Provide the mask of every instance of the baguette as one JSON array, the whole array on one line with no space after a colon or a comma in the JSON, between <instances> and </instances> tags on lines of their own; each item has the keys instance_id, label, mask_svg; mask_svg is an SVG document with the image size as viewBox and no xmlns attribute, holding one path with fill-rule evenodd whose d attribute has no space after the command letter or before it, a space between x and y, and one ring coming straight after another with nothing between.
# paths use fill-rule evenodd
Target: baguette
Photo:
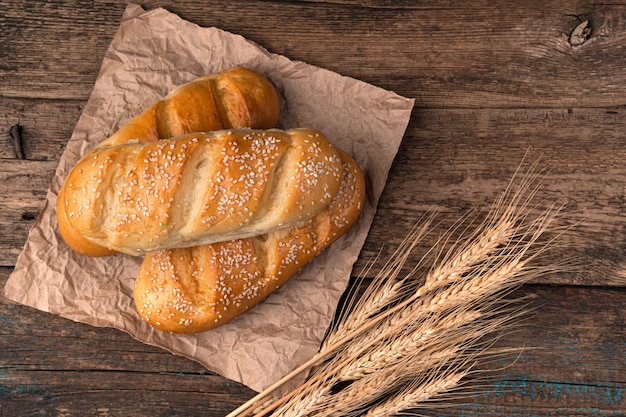
<instances>
[{"instance_id":1,"label":"baguette","mask_svg":"<svg viewBox=\"0 0 626 417\"><path fill-rule=\"evenodd\" d=\"M219 130L243 128L260 129L275 128L279 117L279 98L274 86L267 78L252 70L241 67L235 67L230 69L201 77L175 88L166 97L152 105L121 128L113 135L99 144L99 149L127 143L131 138L143 143L170 138L194 132L206 132Z\"/></svg>"},{"instance_id":2,"label":"baguette","mask_svg":"<svg viewBox=\"0 0 626 417\"><path fill-rule=\"evenodd\" d=\"M85 158L91 158L95 152L131 142L146 143L194 132L244 128L259 129L268 129L276 126L279 116L279 98L273 84L266 78L254 71L241 67L237 67L202 77L176 88L163 99L155 103L130 121L111 136L96 146ZM82 237L70 224L65 206L68 200L64 184L59 192L57 203L57 217L61 234L75 251L90 256L107 256L117 252Z\"/></svg>"},{"instance_id":3,"label":"baguette","mask_svg":"<svg viewBox=\"0 0 626 417\"><path fill-rule=\"evenodd\" d=\"M354 160L344 152L339 151L343 166L343 174L339 191L330 203L321 213L309 220L259 236L188 248L157 251L146 255L140 267L134 289L134 299L139 315L155 329L176 333L196 333L212 329L228 322L259 303L298 272L301 268L351 227L360 214L363 204L365 189L363 174Z\"/></svg>"},{"instance_id":4,"label":"baguette","mask_svg":"<svg viewBox=\"0 0 626 417\"><path fill-rule=\"evenodd\" d=\"M95 246L132 255L140 255L160 249L201 245L262 234L317 215L328 205L339 189L342 173L342 162L337 151L322 133L314 129L262 130L240 130L194 133L144 144L128 143L96 150L81 160L67 176L57 207L57 217L66 219L66 224L61 230L66 241L71 246L75 235Z\"/></svg>"}]
</instances>

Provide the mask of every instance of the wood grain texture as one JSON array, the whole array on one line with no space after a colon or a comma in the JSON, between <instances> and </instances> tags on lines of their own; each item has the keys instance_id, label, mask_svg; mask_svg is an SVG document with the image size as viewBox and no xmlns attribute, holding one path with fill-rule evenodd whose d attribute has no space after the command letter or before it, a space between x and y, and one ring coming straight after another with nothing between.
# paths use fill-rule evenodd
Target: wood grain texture
<instances>
[{"instance_id":1,"label":"wood grain texture","mask_svg":"<svg viewBox=\"0 0 626 417\"><path fill-rule=\"evenodd\" d=\"M18 305L0 296L0 349L3 353L0 362L0 416L55 415L83 416L88 415L133 416L151 415L166 416L184 409L184 415L199 415L221 416L231 410L233 402L242 402L254 394L250 389L211 373L198 364L160 349L146 345L117 330L94 327L78 323L47 313ZM0 286L4 286L11 268L0 268Z\"/></svg>"},{"instance_id":2,"label":"wood grain texture","mask_svg":"<svg viewBox=\"0 0 626 417\"><path fill-rule=\"evenodd\" d=\"M22 127L21 134L25 158L29 160L44 161L58 161L71 135L83 109L84 102L80 100L58 100L21 98L15 99L0 97L0 127L2 134L0 138L0 160L13 160L17 158L9 132L12 126L18 125Z\"/></svg>"},{"instance_id":3,"label":"wood grain texture","mask_svg":"<svg viewBox=\"0 0 626 417\"><path fill-rule=\"evenodd\" d=\"M577 223L561 240L566 246L561 255L573 258L584 267L575 271L542 278L542 282L591 285L623 285L624 261L623 255L626 250L626 230L623 220L626 213L625 199L626 179L624 136L624 110L619 108L601 109L420 109L416 110L391 172L379 206L378 214L361 256L361 261L372 259L382 250L384 260L404 236L403 230L407 229L429 210L439 211L441 220L439 231L423 242L424 252L435 243L435 239L463 215L474 209L485 212L515 176L518 168L527 169L530 162L539 161L539 167L546 170L536 200L543 207L555 202L567 203L565 211L572 223Z\"/></svg>"},{"instance_id":4,"label":"wood grain texture","mask_svg":"<svg viewBox=\"0 0 626 417\"><path fill-rule=\"evenodd\" d=\"M624 402L623 393L626 386L626 371L622 359L626 355L624 317L624 289L604 289L562 286L558 287L528 286L517 294L531 294L537 297L531 306L534 310L526 324L514 333L504 335L498 344L502 346L525 346L526 350L513 361L501 361L485 366L489 380L485 384L485 393L468 398L452 401L456 406L449 410L437 410L436 416L474 416L491 415L516 417L520 416L605 416L622 415ZM577 310L575 317L564 312ZM603 361L608 358L613 358L611 364Z\"/></svg>"},{"instance_id":5,"label":"wood grain texture","mask_svg":"<svg viewBox=\"0 0 626 417\"><path fill-rule=\"evenodd\" d=\"M124 9L124 4L81 1L72 2L40 1L32 2L4 1L0 18L0 27L2 31L3 46L0 50L0 97L33 98L61 100L87 99L97 76L103 56L117 29Z\"/></svg>"},{"instance_id":6,"label":"wood grain texture","mask_svg":"<svg viewBox=\"0 0 626 417\"><path fill-rule=\"evenodd\" d=\"M3 197L0 201L0 228L2 232L0 236L0 252L6 254L0 263L3 267L13 265L26 240L28 232L33 225L45 203L46 194L55 171L58 161L16 160L4 160L0 169L0 193Z\"/></svg>"},{"instance_id":7,"label":"wood grain texture","mask_svg":"<svg viewBox=\"0 0 626 417\"><path fill-rule=\"evenodd\" d=\"M471 209L484 210L506 186L525 155L547 169L538 201L567 201L568 221L577 225L563 238L564 248L555 256L575 258L581 267L568 273L552 274L520 290L520 294L536 294L534 319L517 332L503 335L501 344L533 346L512 364L499 364L483 395L446 404L452 407L428 414L442 416L610 416L623 414L626 296L625 174L626 90L626 2L540 1L517 2L416 2L400 0L266 1L236 1L143 1L144 9L162 7L202 26L213 26L242 35L275 53L354 77L417 100L415 110L394 164L372 228L355 268L355 275L376 255L386 258L405 233L427 210L438 209L441 221L412 257L416 261L445 229ZM23 2L0 0L0 279L2 287L42 207L54 170L92 89L106 51L126 6L125 2L76 0ZM198 364L138 342L118 331L82 325L0 299L0 415L222 416L254 395L249 389L208 372ZM25 160L18 160L9 130L20 124Z\"/></svg>"},{"instance_id":8,"label":"wood grain texture","mask_svg":"<svg viewBox=\"0 0 626 417\"><path fill-rule=\"evenodd\" d=\"M222 416L253 395L251 390L213 374L193 362L143 344L116 330L90 327L0 299L0 348L3 353L0 362L0 415L54 415L165 416L183 409L185 415ZM626 353L623 342L626 338L624 290L555 286L527 286L514 295L534 295L532 318L515 332L503 335L499 346L528 347L515 361L511 358L485 367L490 380L484 385L485 393L471 398L446 402L446 408L428 415L452 417L488 415L525 416L591 416L616 415L623 403L626 375L622 359ZM0 267L0 285L5 283L11 269ZM576 316L563 313L576 310Z\"/></svg>"},{"instance_id":9,"label":"wood grain texture","mask_svg":"<svg viewBox=\"0 0 626 417\"><path fill-rule=\"evenodd\" d=\"M626 35L625 4L591 4L582 1L560 2L534 1L498 6L490 2L469 5L452 2L426 6L402 1L372 2L269 2L241 1L230 3L155 1L142 3L148 9L163 7L202 26L215 26L244 36L277 53L349 75L417 99L417 107L528 107L611 106L624 104L625 88L620 77L624 63L623 44ZM11 75L11 84L1 77L2 94L8 97L87 98L105 51L116 29L125 3L73 1L69 3L37 2L38 8L20 2L7 2L2 22L3 37L8 41L0 57L4 63L4 77ZM568 42L569 37L582 20L588 20L591 34L586 42L575 47ZM46 47L53 42L56 48Z\"/></svg>"}]
</instances>

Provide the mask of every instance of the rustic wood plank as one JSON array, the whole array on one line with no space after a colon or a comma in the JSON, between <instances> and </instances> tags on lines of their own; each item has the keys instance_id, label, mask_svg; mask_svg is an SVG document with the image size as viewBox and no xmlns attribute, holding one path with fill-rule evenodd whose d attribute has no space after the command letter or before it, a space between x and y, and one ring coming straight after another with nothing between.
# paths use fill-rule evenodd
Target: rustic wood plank
<instances>
[{"instance_id":1,"label":"rustic wood plank","mask_svg":"<svg viewBox=\"0 0 626 417\"><path fill-rule=\"evenodd\" d=\"M246 16L239 4L214 10L219 13L197 13L193 6L167 4L168 8L205 26L214 25L247 37L275 52L349 75L414 98L418 107L484 107L609 106L623 103L620 71L623 67L621 50L625 33L624 4L592 5L577 1L567 3L531 1L500 7L491 3L465 5L445 2L441 5L422 6L399 1L395 2L369 2L364 5L327 4L322 8L315 4L298 3L294 4L270 3L264 17L267 26L279 30L268 31ZM587 41L575 47L567 40L575 28L586 19L591 33ZM257 13L252 6L250 14Z\"/></svg>"},{"instance_id":2,"label":"rustic wood plank","mask_svg":"<svg viewBox=\"0 0 626 417\"><path fill-rule=\"evenodd\" d=\"M7 415L32 415L64 411L65 415L76 416L106 409L109 415L166 415L173 410L185 410L185 415L221 416L254 395L249 389L208 372L196 363L143 344L116 330L88 326L18 305L0 297L0 348L3 353L0 363L0 410ZM626 292L620 289L529 285L518 291L515 296L534 295L532 319L515 332L503 334L499 346L528 347L517 359L488 366L490 380L484 387L485 393L471 399L445 402L452 407L436 412L438 416L508 415L512 417L534 415L550 416L565 415L589 416L616 415L626 404L621 394L625 388L626 374L621 360L626 353L623 342L626 338ZM4 285L11 268L0 268L0 286Z\"/></svg>"},{"instance_id":3,"label":"rustic wood plank","mask_svg":"<svg viewBox=\"0 0 626 417\"><path fill-rule=\"evenodd\" d=\"M171 415L172 410L185 410L185 415L223 416L233 408L233 403L243 402L255 393L240 384L222 378L210 372L195 362L134 340L125 333L110 328L98 328L78 323L47 313L19 305L0 296L0 349L3 353L0 363L0 415L92 415L97 411L103 415ZM12 269L0 268L0 287L3 287Z\"/></svg>"},{"instance_id":4,"label":"rustic wood plank","mask_svg":"<svg viewBox=\"0 0 626 417\"><path fill-rule=\"evenodd\" d=\"M16 125L21 125L21 137L25 159L42 161L53 160L58 161L68 141L81 114L85 102L77 100L48 100L26 99L13 99L0 97L0 143L0 159L17 159L12 137L9 133L11 128Z\"/></svg>"},{"instance_id":5,"label":"rustic wood plank","mask_svg":"<svg viewBox=\"0 0 626 417\"><path fill-rule=\"evenodd\" d=\"M560 257L572 257L582 268L563 274L552 275L543 282L595 285L623 285L626 230L623 220L626 210L624 195L626 187L626 151L623 147L623 127L625 113L622 108L604 109L577 109L499 109L469 110L422 109L416 110L390 174L376 217L360 259L357 269L380 253L385 260L409 229L423 214L432 209L441 213L442 222L432 237L423 241L422 252L428 250L443 231L472 209L486 210L500 193L505 189L523 160L539 162L539 168L548 170L536 198L546 206L558 202L566 203L569 222L579 222L560 241L566 245Z\"/></svg>"},{"instance_id":6,"label":"rustic wood plank","mask_svg":"<svg viewBox=\"0 0 626 417\"><path fill-rule=\"evenodd\" d=\"M26 416L49 415L74 417L87 416L117 416L121 417L144 416L168 417L175 415L206 417L222 417L233 410L232 403L245 397L238 392L238 387L233 388L226 384L214 384L206 377L197 377L187 374L133 375L131 383L127 372L60 372L37 372L32 375L34 382L17 378L20 385L2 398L3 403L0 407L0 412L8 416Z\"/></svg>"},{"instance_id":7,"label":"rustic wood plank","mask_svg":"<svg viewBox=\"0 0 626 417\"><path fill-rule=\"evenodd\" d=\"M57 2L47 1L34 2L3 2L3 12L0 16L0 26L2 30L3 46L0 50L0 97L67 99L79 99L86 100L98 74L102 59L119 25L125 4L96 4L86 1Z\"/></svg>"},{"instance_id":8,"label":"rustic wood plank","mask_svg":"<svg viewBox=\"0 0 626 417\"><path fill-rule=\"evenodd\" d=\"M163 7L203 26L215 26L247 37L273 52L349 75L417 99L417 107L589 107L623 105L626 96L621 71L625 64L621 46L626 38L625 3L587 5L584 1L560 2L532 1L498 7L491 3L467 6L463 4L421 5L399 1L371 2L300 2L296 3L248 1L233 3L182 1L143 2L145 8ZM12 1L7 5L0 22L7 47L0 52L4 70L0 75L0 94L6 97L33 97L86 99L97 74L104 53L117 29L125 4L100 4L93 8L90 2L75 0L71 2L41 2L39 8ZM582 21L588 21L589 37L580 45L571 45L568 38Z\"/></svg>"},{"instance_id":9,"label":"rustic wood plank","mask_svg":"<svg viewBox=\"0 0 626 417\"><path fill-rule=\"evenodd\" d=\"M45 203L45 197L58 163L58 161L3 160L0 169L0 193L3 197L0 201L0 251L1 255L0 266L9 266L14 265L18 255L24 245L29 230L33 226Z\"/></svg>"}]
</instances>

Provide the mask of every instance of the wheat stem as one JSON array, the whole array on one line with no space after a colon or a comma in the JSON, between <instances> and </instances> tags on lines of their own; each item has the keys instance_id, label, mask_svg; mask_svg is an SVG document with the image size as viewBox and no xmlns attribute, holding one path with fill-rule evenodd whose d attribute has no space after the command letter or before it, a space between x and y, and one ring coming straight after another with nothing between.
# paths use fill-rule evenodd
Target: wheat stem
<instances>
[{"instance_id":1,"label":"wheat stem","mask_svg":"<svg viewBox=\"0 0 626 417\"><path fill-rule=\"evenodd\" d=\"M316 414L317 417L323 417L338 416L346 417L352 415L352 413L388 394L397 387L399 383L406 380L407 376L419 371L414 368L414 363L407 361L400 364L385 368L378 372L367 375L355 381L347 387L341 390L328 399L328 404L323 410Z\"/></svg>"},{"instance_id":2,"label":"wheat stem","mask_svg":"<svg viewBox=\"0 0 626 417\"><path fill-rule=\"evenodd\" d=\"M316 390L310 390L291 397L289 401L281 407L277 409L273 415L276 417L298 417L311 415L320 409L323 409L330 393L331 385L315 384Z\"/></svg>"},{"instance_id":3,"label":"wheat stem","mask_svg":"<svg viewBox=\"0 0 626 417\"><path fill-rule=\"evenodd\" d=\"M349 315L343 318L339 323L327 336L321 347L321 352L334 344L346 334L352 332L376 314L399 299L406 285L406 280L397 280L398 275L415 247L421 240L428 230L433 220L433 214L415 225L374 279L373 283L362 296L359 303L351 310Z\"/></svg>"},{"instance_id":4,"label":"wheat stem","mask_svg":"<svg viewBox=\"0 0 626 417\"><path fill-rule=\"evenodd\" d=\"M364 414L364 417L386 417L396 415L403 411L418 407L424 403L433 399L456 388L461 380L467 374L463 372L458 372L447 376L420 384L414 387L412 386L404 390L400 393L374 406Z\"/></svg>"},{"instance_id":5,"label":"wheat stem","mask_svg":"<svg viewBox=\"0 0 626 417\"><path fill-rule=\"evenodd\" d=\"M416 299L412 297L387 312L386 320L380 321L378 326L369 329L369 331L360 333L352 339L348 348L337 353L335 359L322 368L322 373L328 369L349 369L347 364L355 357L359 357L363 353L377 344L382 344L400 332L407 326L428 318L433 312L450 310L457 306L462 306L470 300L471 304L475 304L508 286L518 285L520 281L515 279L515 274L521 271L524 263L519 258L526 252L522 246L520 251L513 252L515 256L508 262L503 262L501 258L493 265L465 282L431 293L424 297Z\"/></svg>"},{"instance_id":6,"label":"wheat stem","mask_svg":"<svg viewBox=\"0 0 626 417\"><path fill-rule=\"evenodd\" d=\"M357 357L339 373L339 378L343 380L351 380L360 378L369 373L375 372L381 368L400 361L406 356L415 356L426 349L428 344L435 339L444 337L453 331L480 318L481 313L476 311L465 311L440 321L436 320L429 320L404 334L399 335L388 343L382 341L362 355Z\"/></svg>"}]
</instances>

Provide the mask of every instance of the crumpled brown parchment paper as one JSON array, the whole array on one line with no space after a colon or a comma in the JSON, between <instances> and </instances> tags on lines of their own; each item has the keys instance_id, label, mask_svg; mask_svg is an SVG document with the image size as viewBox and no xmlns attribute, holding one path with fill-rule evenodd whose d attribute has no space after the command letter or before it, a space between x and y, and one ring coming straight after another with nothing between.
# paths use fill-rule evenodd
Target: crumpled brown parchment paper
<instances>
[{"instance_id":1,"label":"crumpled brown parchment paper","mask_svg":"<svg viewBox=\"0 0 626 417\"><path fill-rule=\"evenodd\" d=\"M147 344L155 345L197 361L212 371L261 391L315 354L349 280L352 268L366 238L391 165L407 126L414 101L366 83L272 53L240 36L215 28L199 27L161 8L147 11L136 5L129 5L106 54L91 95L62 156L48 193L44 208L32 230L4 290L4 296L14 301L82 323L116 328ZM200 76L238 65L246 66L264 74L274 82L282 97L281 128L312 127L320 129L339 147L353 155L365 172L368 184L366 204L361 218L352 229L264 302L239 318L215 330L196 335L173 335L152 329L138 317L132 299L132 288L141 259L123 255L101 258L89 258L76 254L67 247L58 233L54 207L58 190L66 174L83 153L110 135L134 116L177 86Z\"/></svg>"}]
</instances>

